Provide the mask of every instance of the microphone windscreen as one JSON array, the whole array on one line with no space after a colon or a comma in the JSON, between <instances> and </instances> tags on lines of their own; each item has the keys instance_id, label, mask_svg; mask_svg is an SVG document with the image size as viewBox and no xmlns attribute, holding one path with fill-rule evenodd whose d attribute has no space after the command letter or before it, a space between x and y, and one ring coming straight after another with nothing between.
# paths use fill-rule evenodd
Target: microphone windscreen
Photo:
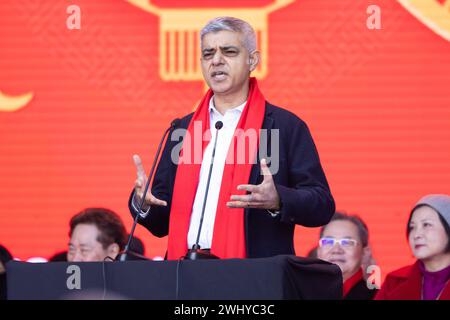
<instances>
[{"instance_id":1,"label":"microphone windscreen","mask_svg":"<svg viewBox=\"0 0 450 320\"><path fill-rule=\"evenodd\" d=\"M217 121L215 124L215 128L218 130L220 130L223 126L223 122L221 121Z\"/></svg>"},{"instance_id":2,"label":"microphone windscreen","mask_svg":"<svg viewBox=\"0 0 450 320\"><path fill-rule=\"evenodd\" d=\"M178 126L181 120L178 118L174 119L171 123L171 127L174 128Z\"/></svg>"}]
</instances>

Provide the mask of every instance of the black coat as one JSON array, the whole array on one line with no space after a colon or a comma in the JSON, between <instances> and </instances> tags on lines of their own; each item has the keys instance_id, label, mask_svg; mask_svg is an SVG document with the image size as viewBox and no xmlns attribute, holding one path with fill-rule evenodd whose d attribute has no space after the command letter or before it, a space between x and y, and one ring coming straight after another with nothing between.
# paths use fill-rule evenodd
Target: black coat
<instances>
[{"instance_id":1,"label":"black coat","mask_svg":"<svg viewBox=\"0 0 450 320\"><path fill-rule=\"evenodd\" d=\"M244 210L246 245L247 258L267 257L282 254L295 254L293 240L295 224L311 227L317 227L328 223L335 211L335 205L312 138L307 125L293 113L266 102L266 106L262 129L279 129L279 170L273 177L281 202L281 214L274 218L265 210L248 208ZM144 219L140 219L140 223L158 237L162 237L168 235L170 209L177 166L171 160L171 151L180 141L172 141L170 137L162 153L161 159L156 171L152 187L152 192L157 198L167 201L167 207L159 206L152 206L150 214ZM262 182L263 177L260 173L260 164L259 160L252 167L249 184L258 184ZM178 128L187 128L192 117L192 113L181 119ZM132 193L130 197L129 207L133 217L137 214L131 205ZM270 153L271 137L268 133L268 149Z\"/></svg>"},{"instance_id":2,"label":"black coat","mask_svg":"<svg viewBox=\"0 0 450 320\"><path fill-rule=\"evenodd\" d=\"M369 289L365 280L363 279L362 279L354 285L347 294L344 298L344 300L371 300L374 298L378 291L377 289Z\"/></svg>"}]
</instances>

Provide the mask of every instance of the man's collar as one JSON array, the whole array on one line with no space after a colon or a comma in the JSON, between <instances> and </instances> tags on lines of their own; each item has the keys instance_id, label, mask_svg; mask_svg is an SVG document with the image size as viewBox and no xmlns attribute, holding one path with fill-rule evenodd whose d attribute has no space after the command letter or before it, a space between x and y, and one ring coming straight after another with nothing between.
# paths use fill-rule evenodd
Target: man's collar
<instances>
[{"instance_id":1,"label":"man's collar","mask_svg":"<svg viewBox=\"0 0 450 320\"><path fill-rule=\"evenodd\" d=\"M214 96L212 96L209 103L209 112L211 112L213 111L219 114L221 114L216 108L214 104ZM238 106L230 109L228 110L235 110L240 112L241 114L247 102L246 100L245 102Z\"/></svg>"}]
</instances>

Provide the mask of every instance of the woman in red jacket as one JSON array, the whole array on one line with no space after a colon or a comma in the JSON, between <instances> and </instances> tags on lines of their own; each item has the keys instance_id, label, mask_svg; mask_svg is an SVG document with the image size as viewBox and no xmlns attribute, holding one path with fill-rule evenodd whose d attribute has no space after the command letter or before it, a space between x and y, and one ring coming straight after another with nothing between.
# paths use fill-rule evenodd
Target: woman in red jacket
<instances>
[{"instance_id":1,"label":"woman in red jacket","mask_svg":"<svg viewBox=\"0 0 450 320\"><path fill-rule=\"evenodd\" d=\"M407 227L407 234L409 243L413 253L417 260L415 264L399 269L388 274L386 279L381 289L378 293L375 299L380 300L450 300L450 196L446 195L429 195L422 198L416 205L411 212Z\"/></svg>"}]
</instances>

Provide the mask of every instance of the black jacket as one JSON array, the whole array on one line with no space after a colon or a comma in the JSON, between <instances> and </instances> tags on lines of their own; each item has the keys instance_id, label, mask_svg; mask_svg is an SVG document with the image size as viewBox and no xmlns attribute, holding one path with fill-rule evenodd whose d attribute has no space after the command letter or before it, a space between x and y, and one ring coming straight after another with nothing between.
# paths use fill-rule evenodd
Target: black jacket
<instances>
[{"instance_id":1,"label":"black jacket","mask_svg":"<svg viewBox=\"0 0 450 320\"><path fill-rule=\"evenodd\" d=\"M273 177L281 202L281 214L274 218L266 210L256 209L244 209L246 244L247 258L267 257L282 254L295 254L293 240L295 224L311 227L317 227L328 223L335 211L335 205L312 138L307 125L293 113L266 102L266 106L262 129L279 129L279 170ZM152 187L152 192L157 198L167 201L167 207L157 206L152 206L150 214L144 219L140 219L140 223L158 237L162 237L168 235L170 209L177 166L171 160L171 151L180 141L171 141L170 135L156 171ZM252 167L249 184L258 184L262 182L263 177L260 173L260 164L259 160ZM181 119L178 127L186 129L192 117L192 113ZM129 202L129 207L133 217L137 214L131 205L132 193ZM271 135L268 134L268 144L267 151L271 151Z\"/></svg>"},{"instance_id":2,"label":"black jacket","mask_svg":"<svg viewBox=\"0 0 450 320\"><path fill-rule=\"evenodd\" d=\"M377 289L369 289L365 280L361 279L360 281L355 284L344 298L344 300L372 300L375 296L378 291Z\"/></svg>"}]
</instances>

